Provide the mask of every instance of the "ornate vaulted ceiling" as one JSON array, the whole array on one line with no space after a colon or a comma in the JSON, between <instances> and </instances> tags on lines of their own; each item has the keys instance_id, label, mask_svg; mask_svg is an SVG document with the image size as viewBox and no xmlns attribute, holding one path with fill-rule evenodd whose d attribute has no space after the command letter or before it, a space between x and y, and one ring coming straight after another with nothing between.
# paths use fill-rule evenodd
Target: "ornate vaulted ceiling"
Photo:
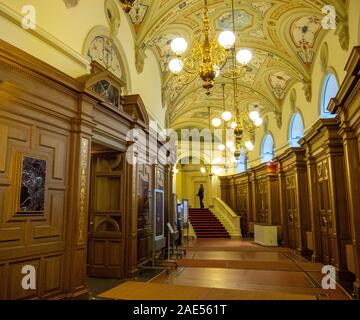
<instances>
[{"instance_id":1,"label":"ornate vaulted ceiling","mask_svg":"<svg viewBox=\"0 0 360 320\"><path fill-rule=\"evenodd\" d=\"M236 48L250 48L254 55L246 76L239 81L238 94L243 107L255 104L260 106L263 114L272 113L281 126L281 113L286 95L294 83L302 82L307 99L311 101L311 76L314 59L319 50L319 45L327 30L322 29L322 20L324 16L321 9L326 5L331 4L336 8L338 24L337 32L342 46L346 46L346 38L348 33L345 14L345 0L261 0L257 1L245 0L234 0L235 8L235 22L237 38ZM169 60L173 57L170 48L170 41L178 36L183 36L190 44L201 34L204 0L143 0L129 13L137 34L137 65L140 70L146 48L152 48L158 58L163 75L163 102L168 109L169 125L177 129L188 127L208 127L208 109L209 105L213 116L222 111L222 89L220 84L230 82L225 86L227 110L232 106L233 88L230 81L218 77L211 95L207 96L200 79L186 86L179 85L167 67ZM213 36L217 38L218 33L232 27L231 0L208 0L209 13Z\"/></svg>"}]
</instances>

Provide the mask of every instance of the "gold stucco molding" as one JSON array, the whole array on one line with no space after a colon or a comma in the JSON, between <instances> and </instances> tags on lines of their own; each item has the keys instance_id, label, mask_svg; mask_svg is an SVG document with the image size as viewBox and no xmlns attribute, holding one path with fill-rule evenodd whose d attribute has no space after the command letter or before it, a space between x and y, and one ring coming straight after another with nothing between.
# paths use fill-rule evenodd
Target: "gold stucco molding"
<instances>
[{"instance_id":1,"label":"gold stucco molding","mask_svg":"<svg viewBox=\"0 0 360 320\"><path fill-rule=\"evenodd\" d=\"M89 140L85 138L81 138L80 169L80 197L79 224L78 231L79 229L78 238L79 241L84 241L85 237L85 228L86 214L87 206L86 208L87 190L87 178L88 174L89 146Z\"/></svg>"},{"instance_id":2,"label":"gold stucco molding","mask_svg":"<svg viewBox=\"0 0 360 320\"><path fill-rule=\"evenodd\" d=\"M72 8L77 6L80 0L63 0L67 8Z\"/></svg>"}]
</instances>

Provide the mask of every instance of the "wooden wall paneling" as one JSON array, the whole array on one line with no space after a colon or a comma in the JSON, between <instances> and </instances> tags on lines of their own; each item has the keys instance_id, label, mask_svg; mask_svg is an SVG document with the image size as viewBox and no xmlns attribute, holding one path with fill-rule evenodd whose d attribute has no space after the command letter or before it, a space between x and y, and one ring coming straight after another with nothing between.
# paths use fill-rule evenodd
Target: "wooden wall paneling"
<instances>
[{"instance_id":1,"label":"wooden wall paneling","mask_svg":"<svg viewBox=\"0 0 360 320\"><path fill-rule=\"evenodd\" d=\"M353 258L353 266L348 266L355 273L354 294L357 298L360 298L360 213L359 215L360 201L359 193L360 187L360 89L360 47L354 47L347 64L345 68L346 76L342 84L336 97L330 101L329 110L334 114L336 114L340 122L339 126L340 128L339 133L342 138L344 150L344 162L347 192L348 192L348 204L351 232L351 251L348 245L348 251ZM351 260L351 257L347 257Z\"/></svg>"},{"instance_id":2,"label":"wooden wall paneling","mask_svg":"<svg viewBox=\"0 0 360 320\"><path fill-rule=\"evenodd\" d=\"M21 262L14 262L9 264L8 275L9 279L8 284L8 290L7 299L13 300L26 299L35 299L39 294L40 289L44 285L39 281L43 278L39 274L40 259L33 259L25 260ZM34 267L37 271L36 284L36 289L29 289L27 290L22 288L22 280L24 276L22 273L22 269L24 265L30 265Z\"/></svg>"},{"instance_id":3,"label":"wooden wall paneling","mask_svg":"<svg viewBox=\"0 0 360 320\"><path fill-rule=\"evenodd\" d=\"M0 298L77 298L87 295L85 284L87 249L90 158L90 147L92 143L92 137L104 144L120 151L129 151L131 160L149 154L144 143L137 151L129 150L132 143L127 144L127 134L130 129L137 128L148 134L149 119L144 105L138 95L122 97L120 107L116 108L94 91L92 86L103 77L115 86L119 82L103 68L92 64L92 73L76 80L0 40L0 69L2 76L0 91L1 102L0 113L0 280L6 287L0 294ZM20 169L23 155L38 157L47 161L45 211L43 215L24 217L14 214L19 197L18 192L21 175ZM138 216L137 199L137 164L126 162L124 176L126 191L124 204L127 210L125 221L125 249L126 257L125 274L130 278L137 270L137 220ZM38 290L24 294L19 288L20 269L26 263L33 263L38 269ZM110 253L110 263L115 264L119 262L117 255ZM116 249L115 243L109 243L109 251ZM155 186L155 175L152 175L151 188ZM170 189L166 189L165 199L169 198Z\"/></svg>"},{"instance_id":4,"label":"wooden wall paneling","mask_svg":"<svg viewBox=\"0 0 360 320\"><path fill-rule=\"evenodd\" d=\"M309 154L308 150L306 155L307 175L307 181L309 200L309 209L311 224L311 235L306 238L311 239L312 243L307 242L307 247L313 251L312 258L312 262L320 262L322 253L321 250L320 225L320 221L317 214L318 210L318 202L316 182L316 174L317 176L316 168L316 164L315 159Z\"/></svg>"},{"instance_id":5,"label":"wooden wall paneling","mask_svg":"<svg viewBox=\"0 0 360 320\"><path fill-rule=\"evenodd\" d=\"M280 207L279 190L279 183L277 174L273 174L270 176L269 183L269 188L268 199L269 203L270 213L271 221L270 219L271 224L277 225L281 225Z\"/></svg>"},{"instance_id":6,"label":"wooden wall paneling","mask_svg":"<svg viewBox=\"0 0 360 320\"><path fill-rule=\"evenodd\" d=\"M91 138L81 131L88 131L78 122L74 122L74 133L72 134L70 154L69 184L71 185L71 193L69 194L68 213L68 218L69 224L68 237L67 241L70 249L67 255L66 264L66 272L65 291L68 292L70 298L74 298L87 295L88 291L85 286L86 266L87 255L88 221L89 192L90 184Z\"/></svg>"},{"instance_id":7,"label":"wooden wall paneling","mask_svg":"<svg viewBox=\"0 0 360 320\"><path fill-rule=\"evenodd\" d=\"M8 133L8 127L5 125L0 125L0 150L2 151L0 155L0 172L5 172L6 162L7 151Z\"/></svg>"},{"instance_id":8,"label":"wooden wall paneling","mask_svg":"<svg viewBox=\"0 0 360 320\"><path fill-rule=\"evenodd\" d=\"M282 228L282 245L285 246L292 247L291 238L289 235L290 232L289 227L288 221L289 221L287 209L287 205L288 201L287 202L286 187L286 177L281 159L280 158L279 165L278 177L279 185L279 191L280 217Z\"/></svg>"},{"instance_id":9,"label":"wooden wall paneling","mask_svg":"<svg viewBox=\"0 0 360 320\"><path fill-rule=\"evenodd\" d=\"M137 224L138 214L137 194L138 186L138 172L139 168L138 157L145 156L146 159L146 151L145 153L140 150L134 149L129 144L126 154L125 170L126 182L125 205L126 210L128 213L125 220L125 251L127 258L125 261L125 267L126 277L131 278L137 273L138 251L137 236L138 222Z\"/></svg>"},{"instance_id":10,"label":"wooden wall paneling","mask_svg":"<svg viewBox=\"0 0 360 320\"><path fill-rule=\"evenodd\" d=\"M298 250L302 250L305 249L307 255L309 249L307 246L307 232L311 232L311 225L309 211L309 202L307 184L306 165L304 159L304 154L302 154L300 160L296 165L295 169L296 169L295 175L296 181L296 191L297 197L296 197L298 212L298 224L297 224L299 243Z\"/></svg>"},{"instance_id":11,"label":"wooden wall paneling","mask_svg":"<svg viewBox=\"0 0 360 320\"><path fill-rule=\"evenodd\" d=\"M8 268L4 268L8 279L12 273L13 284L10 284L4 298L27 298L63 296L63 286L54 287L54 279L61 278L64 273L63 264L63 258L58 268L54 269L51 278L46 273L46 264L49 254L55 253L63 257L66 249L65 243L67 234L66 225L67 181L68 163L69 134L67 130L68 126L64 120L54 119L52 126L46 123L42 112L32 111L32 118L24 117L18 113L17 104L16 100L6 100L2 106L0 121L2 128L7 127L7 142L1 144L1 152L6 162L3 167L4 172L0 174L0 193L1 203L0 228L0 260L7 260ZM35 215L29 214L18 214L19 209L21 174L22 161L24 156L46 160L45 205L44 212ZM30 261L35 263L38 285L36 291L24 296L22 290L16 282L25 275L15 275L22 267ZM6 107L12 105L14 112L10 114L7 110L11 109ZM39 256L37 260L29 260L29 256ZM15 258L17 262L13 265Z\"/></svg>"},{"instance_id":12,"label":"wooden wall paneling","mask_svg":"<svg viewBox=\"0 0 360 320\"><path fill-rule=\"evenodd\" d=\"M125 239L124 224L126 219L125 202L125 193L126 187L124 173L124 169L125 155L117 151L109 151L103 152L99 151L92 155L91 177L90 224L88 241L89 245L88 252L88 272L89 276L102 277L125 278L125 258L124 245Z\"/></svg>"},{"instance_id":13,"label":"wooden wall paneling","mask_svg":"<svg viewBox=\"0 0 360 320\"><path fill-rule=\"evenodd\" d=\"M333 203L333 216L335 220L336 236L336 240L338 248L338 258L337 265L341 271L347 272L346 249L346 245L351 243L350 226L348 207L347 192L344 175L344 160L341 142L339 140L339 147L341 144L341 151L336 152L334 151L332 156L329 159L329 178L331 191L330 196Z\"/></svg>"},{"instance_id":14,"label":"wooden wall paneling","mask_svg":"<svg viewBox=\"0 0 360 320\"><path fill-rule=\"evenodd\" d=\"M337 133L338 129L338 123L336 119L320 119L304 138L301 143L306 147L307 157L313 157L312 163L308 161L308 172L310 176L309 182L311 189L309 189L310 199L310 207L314 208L313 212L314 216L312 222L317 221L319 225L318 229L320 238L314 234L315 246L320 251L316 253L324 264L331 264L338 268L341 275L346 271L346 246L350 241L350 229L347 205L345 181L342 172L344 171L343 160L343 149L342 142ZM309 173L309 165L312 166Z\"/></svg>"},{"instance_id":15,"label":"wooden wall paneling","mask_svg":"<svg viewBox=\"0 0 360 320\"><path fill-rule=\"evenodd\" d=\"M151 258L152 254L153 221L151 213L152 203L151 189L152 179L152 171L150 165L143 164L138 166L138 177L137 198L138 204L137 227L137 262L141 263Z\"/></svg>"},{"instance_id":16,"label":"wooden wall paneling","mask_svg":"<svg viewBox=\"0 0 360 320\"><path fill-rule=\"evenodd\" d=\"M255 172L256 171L252 170L250 172L251 189L252 207L251 214L249 217L249 221L252 222L260 222L258 215L258 211L257 194L256 188L257 184L257 180L256 177Z\"/></svg>"},{"instance_id":17,"label":"wooden wall paneling","mask_svg":"<svg viewBox=\"0 0 360 320\"><path fill-rule=\"evenodd\" d=\"M172 178L173 180L172 167L174 166L168 164L164 166L164 175L165 179L164 190L165 191L164 195L165 199L164 198L165 204L165 213L164 220L165 227L168 222L172 224L176 222L176 229L178 226L177 213L173 211L173 200L172 196L173 192Z\"/></svg>"},{"instance_id":18,"label":"wooden wall paneling","mask_svg":"<svg viewBox=\"0 0 360 320\"><path fill-rule=\"evenodd\" d=\"M7 283L8 279L6 276L7 273L5 269L6 269L6 264L0 264L0 300L5 300L7 295Z\"/></svg>"},{"instance_id":19,"label":"wooden wall paneling","mask_svg":"<svg viewBox=\"0 0 360 320\"><path fill-rule=\"evenodd\" d=\"M310 230L310 218L307 205L308 201L306 182L306 166L304 158L305 151L297 147L290 149L278 158L279 164L279 179L280 201L280 210L282 214L282 219L284 243L286 243L290 247L298 250L300 254L307 247L306 242L306 232Z\"/></svg>"},{"instance_id":20,"label":"wooden wall paneling","mask_svg":"<svg viewBox=\"0 0 360 320\"><path fill-rule=\"evenodd\" d=\"M232 177L229 182L229 186L228 190L229 194L229 204L228 204L231 209L236 212L236 203L235 182L234 177Z\"/></svg>"},{"instance_id":21,"label":"wooden wall paneling","mask_svg":"<svg viewBox=\"0 0 360 320\"><path fill-rule=\"evenodd\" d=\"M255 192L256 209L258 217L258 222L267 223L276 225L280 224L279 191L279 185L277 173L277 163L271 163L273 164L266 163L268 164L263 164L253 170L256 177L254 192Z\"/></svg>"}]
</instances>

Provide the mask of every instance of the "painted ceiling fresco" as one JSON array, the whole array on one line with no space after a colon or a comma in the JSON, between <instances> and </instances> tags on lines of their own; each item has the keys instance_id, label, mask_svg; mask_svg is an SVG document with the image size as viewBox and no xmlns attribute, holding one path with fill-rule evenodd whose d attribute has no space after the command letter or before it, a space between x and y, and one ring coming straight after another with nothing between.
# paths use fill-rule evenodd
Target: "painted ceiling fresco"
<instances>
[{"instance_id":1,"label":"painted ceiling fresco","mask_svg":"<svg viewBox=\"0 0 360 320\"><path fill-rule=\"evenodd\" d=\"M321 27L324 16L322 10L325 5L333 5L336 9L338 26L341 30L339 39L342 46L346 46L346 33L345 4L343 0L234 0L235 30L237 36L236 49L249 48L253 53L253 59L248 67L246 76L238 81L238 92L236 93L244 108L256 104L263 114L273 113L281 126L281 111L286 97L293 84L302 82L307 100L311 100L311 74L315 56L320 50L319 45L326 32L331 32ZM201 34L204 0L138 0L130 15L137 32L137 49L143 51L150 48L156 54L163 74L163 105L167 107L170 125L178 129L191 123L196 127L204 127L208 125L207 112L209 105L213 116L222 113L222 90L221 83L225 83L227 110L233 105L233 88L231 80L218 77L211 95L207 96L201 82L197 80L185 86L178 85L168 68L168 63L173 57L170 47L171 40L178 36L184 37L188 42L190 47ZM211 36L216 38L222 30L232 29L232 21L231 0L208 0L209 14L211 25Z\"/></svg>"}]
</instances>

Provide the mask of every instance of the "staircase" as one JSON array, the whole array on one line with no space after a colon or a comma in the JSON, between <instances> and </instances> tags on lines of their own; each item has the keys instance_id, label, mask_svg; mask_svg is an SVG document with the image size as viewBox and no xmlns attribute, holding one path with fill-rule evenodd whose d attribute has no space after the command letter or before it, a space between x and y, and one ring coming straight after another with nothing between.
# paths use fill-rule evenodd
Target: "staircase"
<instances>
[{"instance_id":1,"label":"staircase","mask_svg":"<svg viewBox=\"0 0 360 320\"><path fill-rule=\"evenodd\" d=\"M200 238L230 238L229 234L221 223L215 215L210 210L206 208L202 209L194 208L189 208L189 219L197 237Z\"/></svg>"}]
</instances>

